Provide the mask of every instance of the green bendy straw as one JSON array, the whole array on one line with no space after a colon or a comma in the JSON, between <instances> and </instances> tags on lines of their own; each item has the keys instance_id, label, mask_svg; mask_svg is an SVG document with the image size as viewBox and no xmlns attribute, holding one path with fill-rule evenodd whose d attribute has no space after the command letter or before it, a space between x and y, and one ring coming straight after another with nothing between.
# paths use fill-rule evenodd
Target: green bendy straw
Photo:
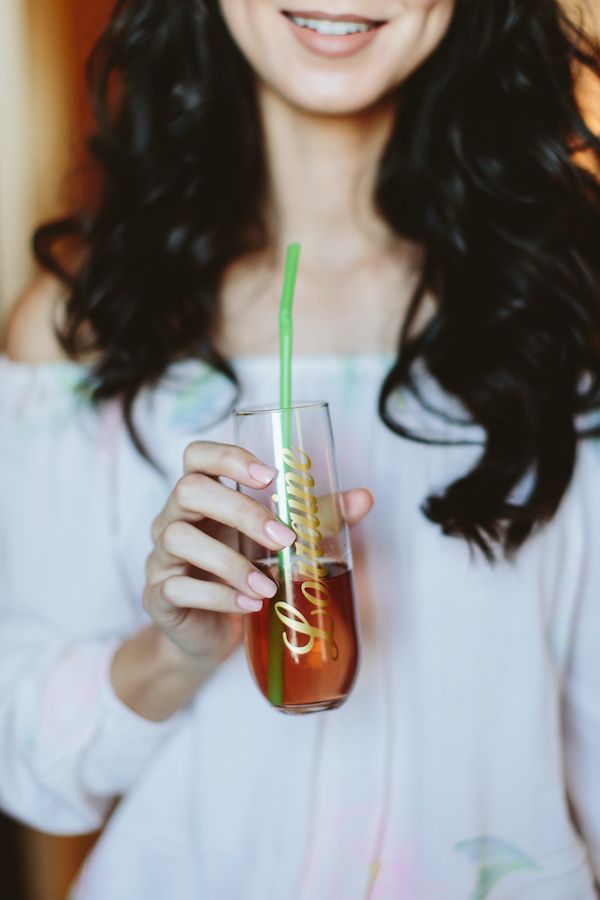
<instances>
[{"instance_id":1,"label":"green bendy straw","mask_svg":"<svg viewBox=\"0 0 600 900\"><path fill-rule=\"evenodd\" d=\"M290 410L292 402L292 365L293 343L293 328L292 309L301 249L300 244L294 243L288 246L286 258L283 289L279 317L280 355L280 408ZM291 440L291 421L288 416L284 416L284 445L287 449ZM288 431L286 435L286 426Z\"/></svg>"},{"instance_id":2,"label":"green bendy straw","mask_svg":"<svg viewBox=\"0 0 600 900\"><path fill-rule=\"evenodd\" d=\"M298 271L301 248L298 243L292 243L287 248L282 295L279 316L280 360L280 408L284 411L281 416L280 450L290 448L292 437L292 378L293 326L292 309ZM281 631L281 623L278 619L273 602L270 616L268 674L268 696L272 705L281 706L284 700L283 665L283 654L284 648ZM285 595L291 598L293 589L292 566L292 551L290 547L278 552L279 585L285 586ZM278 512L281 520L290 525L289 513L285 488L285 464L282 456L277 462L280 475L278 491Z\"/></svg>"}]
</instances>

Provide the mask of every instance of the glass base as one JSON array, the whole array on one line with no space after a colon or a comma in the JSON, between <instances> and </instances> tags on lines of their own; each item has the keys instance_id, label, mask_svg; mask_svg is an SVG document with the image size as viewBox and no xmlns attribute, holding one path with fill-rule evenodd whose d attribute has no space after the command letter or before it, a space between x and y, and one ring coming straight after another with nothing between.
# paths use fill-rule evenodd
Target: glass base
<instances>
[{"instance_id":1,"label":"glass base","mask_svg":"<svg viewBox=\"0 0 600 900\"><path fill-rule=\"evenodd\" d=\"M282 706L274 706L273 708L288 715L302 715L334 709L342 705L347 697L342 697L329 700L314 702L316 703Z\"/></svg>"}]
</instances>

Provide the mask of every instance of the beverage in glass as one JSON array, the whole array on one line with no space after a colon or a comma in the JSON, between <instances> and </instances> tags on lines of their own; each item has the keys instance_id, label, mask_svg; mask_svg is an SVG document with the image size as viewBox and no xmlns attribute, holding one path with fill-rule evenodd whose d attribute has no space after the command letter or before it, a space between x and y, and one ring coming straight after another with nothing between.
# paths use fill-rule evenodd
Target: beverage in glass
<instances>
[{"instance_id":1,"label":"beverage in glass","mask_svg":"<svg viewBox=\"0 0 600 900\"><path fill-rule=\"evenodd\" d=\"M259 689L274 707L293 715L338 707L349 695L357 674L359 647L352 573L352 560L347 526L342 515L329 410L325 402L292 404L291 408L263 407L235 410L236 441L278 472L275 481L261 492L240 485L240 490L258 500L294 530L297 538L292 547L275 554L242 535L241 551L279 586L275 598L265 601L261 612L245 616L245 646L249 665Z\"/></svg>"}]
</instances>

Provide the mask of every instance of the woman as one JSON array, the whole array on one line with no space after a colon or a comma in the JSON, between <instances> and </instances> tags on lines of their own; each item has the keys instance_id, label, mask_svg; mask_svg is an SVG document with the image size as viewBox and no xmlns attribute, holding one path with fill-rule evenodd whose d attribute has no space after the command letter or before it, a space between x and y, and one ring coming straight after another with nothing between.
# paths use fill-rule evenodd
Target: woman
<instances>
[{"instance_id":1,"label":"woman","mask_svg":"<svg viewBox=\"0 0 600 900\"><path fill-rule=\"evenodd\" d=\"M521 5L508 0L325 0L314 10L265 0L120 0L91 63L99 130L91 145L104 179L95 209L37 232L37 256L51 273L18 304L2 365L2 605L0 797L5 810L40 828L58 833L86 832L102 825L116 797L123 796L71 895L79 900L326 898L592 900L600 873L600 604L597 597L600 487L596 412L600 403L600 189L595 177L600 147L577 106L575 82L584 69L600 72L598 50L550 0ZM239 643L241 617L260 608L275 587L232 547L237 530L276 550L295 538L279 522L219 481L221 475L257 488L271 481L263 461L230 443L231 404L272 401L276 384L276 315L284 247L293 238L304 245L296 308L295 396L330 400L343 480L345 514L352 529L364 657L357 687L342 709L293 719L273 712L252 684Z\"/></svg>"}]
</instances>

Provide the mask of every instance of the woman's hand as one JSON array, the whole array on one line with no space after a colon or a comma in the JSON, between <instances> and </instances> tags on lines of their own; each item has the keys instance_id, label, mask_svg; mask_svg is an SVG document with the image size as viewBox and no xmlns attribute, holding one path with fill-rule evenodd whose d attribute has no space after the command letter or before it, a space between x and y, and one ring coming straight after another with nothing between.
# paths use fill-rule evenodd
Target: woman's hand
<instances>
[{"instance_id":1,"label":"woman's hand","mask_svg":"<svg viewBox=\"0 0 600 900\"><path fill-rule=\"evenodd\" d=\"M237 530L271 551L277 551L294 543L296 535L257 501L221 483L218 479L224 477L254 490L267 488L276 475L248 451L236 446L199 441L189 445L184 456L184 473L153 525L154 549L148 560L144 605L157 627L186 655L209 658L217 662L225 658L237 645L241 632L241 614L250 614L261 609L264 599L275 596L277 586L231 545ZM366 489L358 489L344 493L342 500L343 515L349 524L354 524L370 511L374 499Z\"/></svg>"}]
</instances>

